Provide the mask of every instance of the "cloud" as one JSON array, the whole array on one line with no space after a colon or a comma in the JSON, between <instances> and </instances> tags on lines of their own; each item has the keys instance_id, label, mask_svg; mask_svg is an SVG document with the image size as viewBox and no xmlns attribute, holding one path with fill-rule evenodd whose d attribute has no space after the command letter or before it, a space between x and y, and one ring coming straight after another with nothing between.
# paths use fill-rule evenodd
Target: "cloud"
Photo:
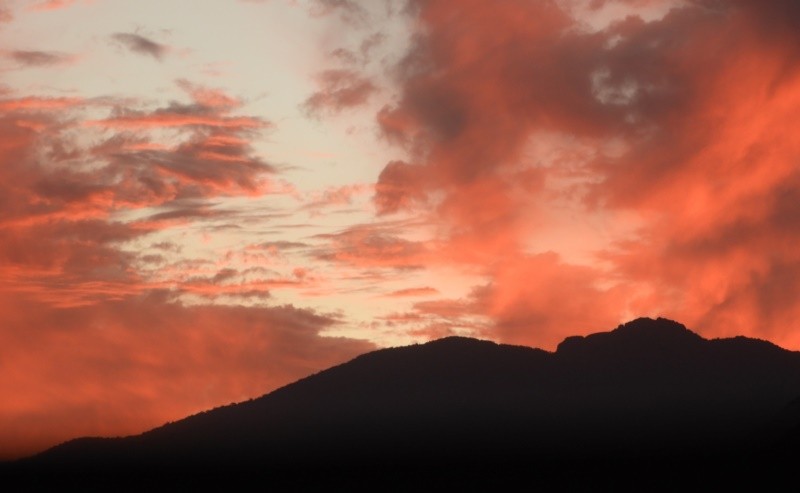
<instances>
[{"instance_id":1,"label":"cloud","mask_svg":"<svg viewBox=\"0 0 800 493\"><path fill-rule=\"evenodd\" d=\"M22 65L31 67L59 65L72 62L75 58L71 55L57 52L39 51L16 50L9 52L6 56Z\"/></svg>"},{"instance_id":2,"label":"cloud","mask_svg":"<svg viewBox=\"0 0 800 493\"><path fill-rule=\"evenodd\" d=\"M662 28L685 40L685 45L661 49L665 74L652 74L662 78L669 74L673 95L644 115L653 123L645 145L637 145L626 159L599 165L607 180L593 192L592 199L606 200L613 207L640 209L651 220L637 240L622 244L611 254L621 275L643 286L643 304L663 311L715 336L749 333L795 347L798 338L788 328L798 309L776 293L797 288L784 275L798 270L798 257L783 246L796 240L795 228L789 226L797 217L788 211L786 200L796 196L800 180L794 161L800 150L788 129L795 124L794 112L798 106L798 61L795 4L778 1L768 6L740 2L711 12L690 8L664 21ZM633 44L659 34L644 30L619 45L622 52L633 50Z\"/></svg>"},{"instance_id":3,"label":"cloud","mask_svg":"<svg viewBox=\"0 0 800 493\"><path fill-rule=\"evenodd\" d=\"M10 9L5 4L0 4L0 24L4 23L8 23L12 21L14 17Z\"/></svg>"},{"instance_id":4,"label":"cloud","mask_svg":"<svg viewBox=\"0 0 800 493\"><path fill-rule=\"evenodd\" d=\"M553 252L540 254L509 256L496 262L487 273L488 283L475 285L464 297L456 299L434 297L439 292L430 288L400 290L387 296L398 297L424 295L428 299L414 303L409 311L392 314L381 319L387 327L403 327L404 333L428 338L456 334L499 340L513 344L538 347L553 350L568 335L585 334L606 330L619 319L619 307L626 304L634 289L623 285L599 286L596 281L601 277L592 268L565 263Z\"/></svg>"},{"instance_id":5,"label":"cloud","mask_svg":"<svg viewBox=\"0 0 800 493\"><path fill-rule=\"evenodd\" d=\"M428 247L424 242L408 240L401 236L402 228L395 225L366 224L355 225L337 233L315 235L319 239L325 240L328 244L314 252L316 259L365 268L373 268L377 267L401 270L422 268L429 257Z\"/></svg>"},{"instance_id":6,"label":"cloud","mask_svg":"<svg viewBox=\"0 0 800 493\"><path fill-rule=\"evenodd\" d=\"M133 242L140 241L157 232L210 220L223 224L236 214L214 206L209 198L241 195L260 196L270 189L267 178L276 170L253 153L249 139L255 136L254 121L262 128L262 120L243 117L245 125L234 125L239 117L227 116L230 105L204 106L198 103L136 113L136 118L148 124L127 126L119 132L112 124L103 129L104 136L75 140L76 136L101 126L82 123L83 110L94 102L67 98L26 97L1 100L0 107L7 111L0 121L0 157L7 165L0 168L0 205L5 210L0 222L3 233L0 245L3 278L12 279L17 290L39 301L62 307L84 306L124 298L165 287L146 278L151 272L138 269L137 256L125 248ZM229 120L227 125L192 125L176 127L180 134L169 137L151 135L151 120L175 114L202 115L209 121ZM120 114L132 114L123 106L116 106ZM163 128L173 128L169 116ZM125 218L133 212L135 219Z\"/></svg>"},{"instance_id":7,"label":"cloud","mask_svg":"<svg viewBox=\"0 0 800 493\"><path fill-rule=\"evenodd\" d=\"M75 0L46 0L31 6L31 10L40 11L49 11L58 10L70 7L75 3Z\"/></svg>"},{"instance_id":8,"label":"cloud","mask_svg":"<svg viewBox=\"0 0 800 493\"><path fill-rule=\"evenodd\" d=\"M131 51L143 55L151 56L160 61L169 50L168 46L158 43L136 33L116 33L110 36L115 41L119 43Z\"/></svg>"},{"instance_id":9,"label":"cloud","mask_svg":"<svg viewBox=\"0 0 800 493\"><path fill-rule=\"evenodd\" d=\"M423 188L426 170L423 166L410 164L403 161L393 161L385 165L378 178L375 195L373 199L379 214L393 213L398 211L411 209L415 203L425 203L427 196Z\"/></svg>"},{"instance_id":10,"label":"cloud","mask_svg":"<svg viewBox=\"0 0 800 493\"><path fill-rule=\"evenodd\" d=\"M292 241L287 241L274 241L264 242L260 244L254 246L254 247L268 250L272 250L277 251L284 250L301 248L305 248L309 246L307 243Z\"/></svg>"},{"instance_id":11,"label":"cloud","mask_svg":"<svg viewBox=\"0 0 800 493\"><path fill-rule=\"evenodd\" d=\"M96 127L117 133L95 148L95 152L107 158L112 169L139 170L148 176L138 182L148 187L151 193L168 193L174 198L195 198L210 195L248 194L257 195L270 188L264 177L276 172L276 168L254 154L250 141L272 125L260 117L229 115L239 105L221 91L207 90L181 82L181 87L188 87L195 102L190 104L172 103L165 107L147 111L116 108L110 117L99 120L89 120L82 124L87 127ZM176 145L153 145L149 132L160 129L174 129L187 136Z\"/></svg>"},{"instance_id":12,"label":"cloud","mask_svg":"<svg viewBox=\"0 0 800 493\"><path fill-rule=\"evenodd\" d=\"M369 194L373 188L371 185L357 183L349 185L327 187L326 189L311 194L307 201L301 208L305 210L309 210L312 215L320 214L323 209L332 206L342 206L351 205L357 197Z\"/></svg>"},{"instance_id":13,"label":"cloud","mask_svg":"<svg viewBox=\"0 0 800 493\"><path fill-rule=\"evenodd\" d=\"M234 145L247 143L239 135L244 134L248 135L257 130L269 128L272 124L263 118L251 116L230 116L231 111L239 108L241 103L220 90L200 86L180 78L176 84L192 98L192 104L172 102L166 106L147 111L129 109L123 106L115 106L113 114L104 119L85 121L85 125L121 130L141 130L165 128L186 128L191 130L204 129L219 129L218 143ZM227 134L224 139L221 134Z\"/></svg>"},{"instance_id":14,"label":"cloud","mask_svg":"<svg viewBox=\"0 0 800 493\"><path fill-rule=\"evenodd\" d=\"M595 119L601 120L585 130L601 132L607 119L604 109L588 90L588 75L584 67L581 50L590 50L600 40L579 36L561 36L574 22L552 2L516 3L497 8L480 2L469 2L447 22L449 8L441 2L412 3L427 28L396 68L402 87L400 102L380 111L379 122L387 138L406 147L419 167L414 168L417 178L414 193L430 193L453 184L470 184L518 165L528 138L537 126L556 127L561 121L570 131L575 123L578 131ZM393 187L378 191L376 202L409 202ZM384 192L393 194L393 198L383 198Z\"/></svg>"},{"instance_id":15,"label":"cloud","mask_svg":"<svg viewBox=\"0 0 800 493\"><path fill-rule=\"evenodd\" d=\"M624 286L600 287L596 282L603 277L589 267L571 265L562 261L557 254L551 252L515 258L507 258L494 268L490 283L473 292L474 301L480 308L480 312L489 316L494 323L483 334L515 344L541 347L551 350L568 335L586 334L606 330L613 326L620 318L620 306L624 307L633 290Z\"/></svg>"},{"instance_id":16,"label":"cloud","mask_svg":"<svg viewBox=\"0 0 800 493\"><path fill-rule=\"evenodd\" d=\"M374 201L378 214L415 214L438 224L427 244L425 265L461 263L465 272L477 269L491 281L482 296L460 306L492 319L490 334L504 340L551 344L563 333L618 323L631 316L667 314L708 335L751 334L798 347L790 328L798 308L777 293L797 288L785 274L798 271L798 257L785 246L796 243L797 217L788 208L800 185L796 163L800 150L791 132L797 126L800 86L797 3L784 0L769 3L704 1L647 3L605 2L587 14L571 10L568 2L461 2L457 10L444 0L411 1L405 11L417 28L407 53L391 70L400 89L398 99L378 112L377 121L385 140L406 152L405 159L387 162L376 183ZM548 251L576 247L575 243L553 243L539 251L554 228L577 229L582 221L596 221L598 234L589 241L585 266L548 258ZM529 291L504 259L515 259L530 280L539 272L547 282ZM603 218L629 216L635 227L603 232ZM547 300L544 290L559 295Z\"/></svg>"},{"instance_id":17,"label":"cloud","mask_svg":"<svg viewBox=\"0 0 800 493\"><path fill-rule=\"evenodd\" d=\"M320 90L312 94L302 105L302 109L311 116L320 116L326 114L335 114L343 110L363 105L367 102L370 96L376 92L377 88L370 79L363 76L354 71L337 69L335 70L327 70L319 74L318 79Z\"/></svg>"},{"instance_id":18,"label":"cloud","mask_svg":"<svg viewBox=\"0 0 800 493\"><path fill-rule=\"evenodd\" d=\"M491 321L483 313L481 302L478 297L481 287L475 287L466 297L459 299L430 299L414 302L410 310L391 313L381 317L374 323L383 330L400 333L407 337L420 338L427 340L456 335L485 337L484 333L494 340L498 337L490 333Z\"/></svg>"},{"instance_id":19,"label":"cloud","mask_svg":"<svg viewBox=\"0 0 800 493\"><path fill-rule=\"evenodd\" d=\"M0 388L15 398L5 403L0 412L0 457L7 458L28 454L77 436L134 434L215 406L253 398L314 372L342 362L374 348L365 342L319 336L322 331L339 322L334 318L287 305L265 308L206 306L189 307L170 302L166 293L156 293L91 307L51 308L14 293L4 293L0 302L0 343L16 349L0 361Z\"/></svg>"},{"instance_id":20,"label":"cloud","mask_svg":"<svg viewBox=\"0 0 800 493\"><path fill-rule=\"evenodd\" d=\"M408 297L421 297L434 295L439 294L439 290L428 286L423 287L407 288L390 292L385 295L387 297L397 298Z\"/></svg>"},{"instance_id":21,"label":"cloud","mask_svg":"<svg viewBox=\"0 0 800 493\"><path fill-rule=\"evenodd\" d=\"M102 120L90 121L86 124L121 129L136 129L182 127L250 128L259 128L265 126L263 122L256 118L250 117L219 117L215 115L193 113L189 107L176 107L153 113L131 112L127 114L115 116Z\"/></svg>"},{"instance_id":22,"label":"cloud","mask_svg":"<svg viewBox=\"0 0 800 493\"><path fill-rule=\"evenodd\" d=\"M171 277L176 280L165 283L165 287L173 290L177 293L197 296L210 300L222 299L227 300L240 299L247 300L254 299L265 300L271 298L270 289L293 289L308 288L313 283L313 279L307 277L305 271L296 269L289 275L282 275L278 272L261 267L253 267L243 270L227 267L212 273L214 275L194 274L179 280L176 279L176 273L172 273ZM180 268L175 270L180 273Z\"/></svg>"},{"instance_id":23,"label":"cloud","mask_svg":"<svg viewBox=\"0 0 800 493\"><path fill-rule=\"evenodd\" d=\"M195 84L185 79L180 79L175 82L179 87L189 94L194 102L201 107L226 111L235 109L241 106L241 101L230 96L220 89L210 88Z\"/></svg>"},{"instance_id":24,"label":"cloud","mask_svg":"<svg viewBox=\"0 0 800 493\"><path fill-rule=\"evenodd\" d=\"M264 175L274 172L274 167L258 158L251 155L249 144L231 136L226 131L205 135L198 135L174 148L166 150L125 150L112 157L115 166L145 162L151 163L144 171L158 175L164 180L160 186L176 187L174 195L177 198L201 197L207 195L221 195L243 193L254 195L262 194L267 185L261 183ZM159 188L156 192L165 189Z\"/></svg>"},{"instance_id":25,"label":"cloud","mask_svg":"<svg viewBox=\"0 0 800 493\"><path fill-rule=\"evenodd\" d=\"M258 395L374 348L368 343L322 335L342 323L340 317L284 304L269 305L272 290L314 285L315 278L293 265L276 270L250 265L230 251L211 262L195 251L198 245L169 241L192 232L191 225L204 221L223 226L238 219L236 208L219 205L219 197L265 194L262 179L274 173L270 165L255 156L249 141L257 134L252 125L113 126L85 125L85 115L105 110L110 102L31 96L15 99L10 92L0 105L4 110L0 119L0 219L0 346L15 348L0 360L0 387L8 398L0 410L0 458L19 457L77 436L133 434L201 410ZM136 117L145 122L164 114L202 115L212 122L226 119L237 105L222 92L192 86L193 103L148 111L139 109ZM298 242L265 242L262 252L302 247ZM133 114L124 101L112 101L118 114ZM152 132L170 128L171 134Z\"/></svg>"},{"instance_id":26,"label":"cloud","mask_svg":"<svg viewBox=\"0 0 800 493\"><path fill-rule=\"evenodd\" d=\"M29 111L47 110L72 107L80 104L84 101L78 98L72 98L60 97L56 98L50 97L44 97L28 96L28 97L4 99L0 100L0 109L9 112L31 110Z\"/></svg>"},{"instance_id":27,"label":"cloud","mask_svg":"<svg viewBox=\"0 0 800 493\"><path fill-rule=\"evenodd\" d=\"M352 201L373 190L376 219L327 233L301 220L269 223L292 213L241 199L288 192L274 178L279 171L254 142L273 125L225 90L178 79L185 100L150 102L114 98L84 99L1 93L0 122L0 344L20 349L1 361L2 388L21 396L0 410L0 443L13 447L68 438L48 412L58 409L71 435L131 432L228 400L244 398L355 354L367 346L321 336L343 323L337 317L290 306L270 306L284 289L321 294L363 291L369 297L389 296L395 309L374 321L375 332L422 338L464 334L551 348L567 335L602 330L639 315L669 316L708 336L752 335L798 349L796 292L800 291L798 129L800 101L800 17L796 1L591 2L585 10L565 1L510 2L411 0L399 14L413 31L405 56L382 61L398 92L374 117L382 140L393 148L374 184L327 188L296 209L305 213ZM376 102L378 78L362 71L378 36L334 55L347 68L321 72L318 90L303 106L311 116L330 115ZM111 39L133 52L162 59L170 48L136 34L118 33ZM366 15L355 1L317 2L318 14L344 14L351 29ZM437 269L467 278L460 296L436 281ZM49 52L19 52L19 63L47 63ZM283 234L296 228L310 236L246 237L238 234ZM118 403L103 419L101 404ZM165 396L175 397L168 405L155 404Z\"/></svg>"},{"instance_id":28,"label":"cloud","mask_svg":"<svg viewBox=\"0 0 800 493\"><path fill-rule=\"evenodd\" d=\"M350 0L313 0L310 4L310 13L314 16L325 16L336 13L345 23L361 25L369 20L369 15L366 9L356 1Z\"/></svg>"}]
</instances>

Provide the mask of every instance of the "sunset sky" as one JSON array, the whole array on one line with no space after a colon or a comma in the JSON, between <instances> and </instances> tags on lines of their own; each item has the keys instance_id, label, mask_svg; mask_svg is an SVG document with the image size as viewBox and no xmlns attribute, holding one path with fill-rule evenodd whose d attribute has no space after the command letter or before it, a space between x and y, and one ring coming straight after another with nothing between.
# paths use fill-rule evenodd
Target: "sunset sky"
<instances>
[{"instance_id":1,"label":"sunset sky","mask_svg":"<svg viewBox=\"0 0 800 493\"><path fill-rule=\"evenodd\" d=\"M667 316L708 338L747 335L800 351L800 1L782 0L0 0L0 459L28 454L76 436L134 434L199 411L257 396L367 351L458 334L553 350L565 336L607 330L638 316Z\"/></svg>"}]
</instances>

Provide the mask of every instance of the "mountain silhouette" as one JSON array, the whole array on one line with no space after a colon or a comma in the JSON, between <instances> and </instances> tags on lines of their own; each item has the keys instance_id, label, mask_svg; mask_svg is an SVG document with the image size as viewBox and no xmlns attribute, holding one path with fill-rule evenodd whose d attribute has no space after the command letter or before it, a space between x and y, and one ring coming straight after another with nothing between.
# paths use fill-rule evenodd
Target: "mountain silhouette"
<instances>
[{"instance_id":1,"label":"mountain silhouette","mask_svg":"<svg viewBox=\"0 0 800 493\"><path fill-rule=\"evenodd\" d=\"M582 473L557 478L567 483L617 471L622 478L667 474L675 480L675 471L718 471L711 464L721 464L735 473L771 468L798 450L800 423L800 355L764 341L742 337L707 340L671 320L640 318L608 332L566 338L554 352L460 337L449 337L424 344L378 350L316 374L252 400L206 411L129 438L78 438L13 464L14 470L49 473L115 471L142 477L143 472L256 471L273 479L302 482L312 477L362 478L380 472L386 479L436 474L441 477L488 481L503 477L542 478L566 467Z\"/></svg>"}]
</instances>

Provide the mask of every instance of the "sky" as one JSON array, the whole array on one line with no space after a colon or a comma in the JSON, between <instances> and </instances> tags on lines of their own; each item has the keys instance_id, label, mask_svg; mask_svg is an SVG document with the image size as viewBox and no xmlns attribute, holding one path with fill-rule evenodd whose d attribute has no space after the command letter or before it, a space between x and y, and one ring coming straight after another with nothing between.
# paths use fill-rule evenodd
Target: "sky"
<instances>
[{"instance_id":1,"label":"sky","mask_svg":"<svg viewBox=\"0 0 800 493\"><path fill-rule=\"evenodd\" d=\"M255 397L373 349L460 335L553 350L565 336L609 330L638 316L671 317L707 338L746 335L800 351L800 4L793 0L364 0L0 0L0 459L23 456L81 435L117 436L137 433L206 409Z\"/></svg>"}]
</instances>

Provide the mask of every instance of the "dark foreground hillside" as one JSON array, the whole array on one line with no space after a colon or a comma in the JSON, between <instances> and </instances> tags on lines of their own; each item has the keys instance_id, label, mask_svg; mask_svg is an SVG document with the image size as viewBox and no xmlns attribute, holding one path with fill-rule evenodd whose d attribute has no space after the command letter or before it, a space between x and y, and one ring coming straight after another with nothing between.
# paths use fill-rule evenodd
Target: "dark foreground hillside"
<instances>
[{"instance_id":1,"label":"dark foreground hillside","mask_svg":"<svg viewBox=\"0 0 800 493\"><path fill-rule=\"evenodd\" d=\"M565 339L554 352L454 337L419 345L376 351L299 381L257 399L208 411L130 438L80 438L0 469L33 489L51 482L101 489L152 489L172 481L201 486L216 482L229 485L257 482L266 488L365 486L381 490L480 485L485 487L512 484L591 488L608 482L620 489L678 489L729 482L762 484L794 468L800 427L800 355L762 341L745 338L706 340L677 323L663 319L638 319L609 332Z\"/></svg>"}]
</instances>

